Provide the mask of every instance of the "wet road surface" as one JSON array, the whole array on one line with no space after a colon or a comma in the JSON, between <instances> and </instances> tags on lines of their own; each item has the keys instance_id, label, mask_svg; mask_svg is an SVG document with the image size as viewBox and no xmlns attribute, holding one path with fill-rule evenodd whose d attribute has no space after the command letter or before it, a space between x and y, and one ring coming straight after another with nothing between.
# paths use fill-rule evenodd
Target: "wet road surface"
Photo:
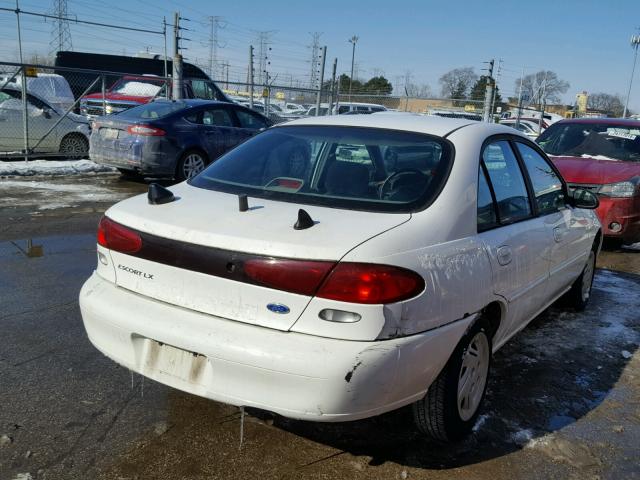
<instances>
[{"instance_id":1,"label":"wet road surface","mask_svg":"<svg viewBox=\"0 0 640 480\"><path fill-rule=\"evenodd\" d=\"M640 355L637 351L640 334L640 250L604 252L598 264L624 271L598 270L589 311L579 315L556 306L543 313L495 356L486 403L472 436L456 446L445 447L426 441L410 431L410 411L405 409L368 420L341 424L318 424L290 420L255 411L246 416L243 445L240 449L240 416L238 409L186 394L135 375L104 357L90 344L84 332L77 303L78 290L95 266L95 223L109 203L147 189L143 184L102 176L99 185L116 199L82 197L72 186L55 199L69 206L40 210L36 200L51 196L45 186L31 193L32 204L16 203L0 207L0 384L0 480L13 479L28 472L33 479L269 478L461 478L524 479L563 478L640 478ZM5 225L7 216L13 215L17 223Z\"/></svg>"}]
</instances>

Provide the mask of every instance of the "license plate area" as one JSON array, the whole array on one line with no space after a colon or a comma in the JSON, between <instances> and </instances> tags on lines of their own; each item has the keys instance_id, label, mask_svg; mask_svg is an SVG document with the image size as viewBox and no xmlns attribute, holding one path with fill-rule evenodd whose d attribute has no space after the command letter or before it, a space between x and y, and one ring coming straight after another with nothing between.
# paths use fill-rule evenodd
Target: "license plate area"
<instances>
[{"instance_id":1,"label":"license plate area","mask_svg":"<svg viewBox=\"0 0 640 480\"><path fill-rule=\"evenodd\" d=\"M120 130L111 128L102 128L100 133L101 133L103 138L108 139L118 139Z\"/></svg>"},{"instance_id":2,"label":"license plate area","mask_svg":"<svg viewBox=\"0 0 640 480\"><path fill-rule=\"evenodd\" d=\"M197 384L201 383L201 378L207 364L207 358L203 355L198 353L185 350L150 339L146 338L139 338L141 350L141 366L142 373L151 377L170 377L190 383Z\"/></svg>"}]
</instances>

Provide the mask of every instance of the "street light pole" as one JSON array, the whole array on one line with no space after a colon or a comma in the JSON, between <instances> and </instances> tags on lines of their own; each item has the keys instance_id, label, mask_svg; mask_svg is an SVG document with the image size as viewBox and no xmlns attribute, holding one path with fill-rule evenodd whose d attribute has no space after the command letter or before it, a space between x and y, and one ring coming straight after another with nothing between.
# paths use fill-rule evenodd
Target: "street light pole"
<instances>
[{"instance_id":1,"label":"street light pole","mask_svg":"<svg viewBox=\"0 0 640 480\"><path fill-rule=\"evenodd\" d=\"M635 51L634 55L634 59L631 77L630 79L628 92L626 100L622 118L626 118L626 115L628 107L629 99L631 91L636 64L638 51L638 47L640 44L640 35L633 35L630 42Z\"/></svg>"},{"instance_id":2,"label":"street light pole","mask_svg":"<svg viewBox=\"0 0 640 480\"><path fill-rule=\"evenodd\" d=\"M359 37L354 35L349 39L348 40L352 45L352 53L351 72L349 88L349 102L351 102L352 83L353 81L354 69L355 47Z\"/></svg>"}]
</instances>

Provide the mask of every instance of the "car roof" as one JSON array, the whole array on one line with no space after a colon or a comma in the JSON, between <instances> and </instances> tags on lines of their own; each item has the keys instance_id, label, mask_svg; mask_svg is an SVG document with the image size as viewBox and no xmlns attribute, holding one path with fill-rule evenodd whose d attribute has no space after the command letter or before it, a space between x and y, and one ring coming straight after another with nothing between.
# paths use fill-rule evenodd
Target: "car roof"
<instances>
[{"instance_id":1,"label":"car roof","mask_svg":"<svg viewBox=\"0 0 640 480\"><path fill-rule=\"evenodd\" d=\"M592 117L588 118L564 119L554 123L556 124L565 124L569 123L582 124L606 124L618 126L640 127L640 120L630 119L615 118L605 117Z\"/></svg>"},{"instance_id":2,"label":"car roof","mask_svg":"<svg viewBox=\"0 0 640 480\"><path fill-rule=\"evenodd\" d=\"M288 122L281 126L320 125L337 126L379 128L406 131L429 134L439 136L445 136L455 130L468 126L472 126L476 129L485 129L488 135L502 133L517 134L519 133L510 127L464 119L404 113L403 114L375 115L337 115L302 118ZM281 128L280 125L274 128Z\"/></svg>"}]
</instances>

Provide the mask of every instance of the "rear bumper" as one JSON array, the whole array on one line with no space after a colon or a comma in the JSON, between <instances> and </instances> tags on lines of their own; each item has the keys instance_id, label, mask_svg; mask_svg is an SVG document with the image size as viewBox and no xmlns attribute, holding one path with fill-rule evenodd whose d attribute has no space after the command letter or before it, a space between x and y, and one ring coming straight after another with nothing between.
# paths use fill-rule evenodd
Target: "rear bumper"
<instances>
[{"instance_id":1,"label":"rear bumper","mask_svg":"<svg viewBox=\"0 0 640 480\"><path fill-rule=\"evenodd\" d=\"M148 174L158 176L174 176L176 167L177 151L164 139L147 138L141 140L134 137L123 140L107 140L100 138L98 133L93 133L90 140L90 159L95 162L117 168L133 170L142 174Z\"/></svg>"},{"instance_id":2,"label":"rear bumper","mask_svg":"<svg viewBox=\"0 0 640 480\"><path fill-rule=\"evenodd\" d=\"M600 205L596 211L603 228L603 234L607 237L620 239L625 243L633 243L640 242L640 197L624 198L612 198L599 195ZM618 223L621 228L617 231L611 228L611 223Z\"/></svg>"},{"instance_id":3,"label":"rear bumper","mask_svg":"<svg viewBox=\"0 0 640 480\"><path fill-rule=\"evenodd\" d=\"M401 407L423 397L428 387L442 369L459 340L473 320L473 316L421 334L391 340L368 342L338 340L264 328L211 316L149 299L118 287L94 273L80 291L80 305L84 324L90 340L104 354L125 367L162 383L187 392L237 406L248 406L271 411L290 418L329 422L353 420L373 416ZM157 366L158 343L202 355L186 357L198 359L170 372Z\"/></svg>"}]
</instances>

